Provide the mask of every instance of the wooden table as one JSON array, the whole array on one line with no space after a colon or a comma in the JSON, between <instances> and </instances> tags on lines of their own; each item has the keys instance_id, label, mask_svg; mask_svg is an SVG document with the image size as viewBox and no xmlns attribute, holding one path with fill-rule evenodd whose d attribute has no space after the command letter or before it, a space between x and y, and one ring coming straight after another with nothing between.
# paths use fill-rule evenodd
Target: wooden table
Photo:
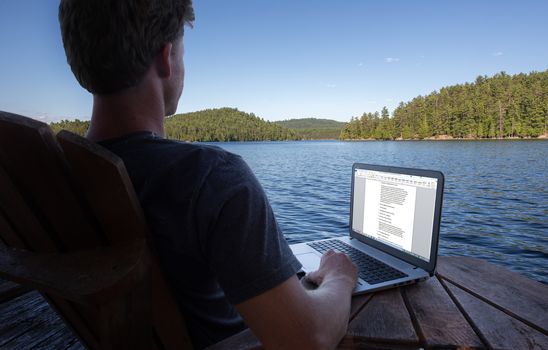
<instances>
[{"instance_id":1,"label":"wooden table","mask_svg":"<svg viewBox=\"0 0 548 350\"><path fill-rule=\"evenodd\" d=\"M346 335L339 345L338 349L445 349L468 348L491 349L548 349L548 286L524 277L482 260L465 257L440 257L436 276L418 284L360 296L353 297L351 318ZM248 329L208 349L252 349L261 347L260 343Z\"/></svg>"},{"instance_id":2,"label":"wooden table","mask_svg":"<svg viewBox=\"0 0 548 350\"><path fill-rule=\"evenodd\" d=\"M351 319L346 336L339 345L339 349L443 349L447 348L514 349L548 349L548 286L521 276L482 260L464 257L442 257L439 261L437 276L419 284L353 298ZM0 280L0 349L82 349L83 347L38 293L9 282ZM214 349L254 349L262 346L250 331L245 331L209 348Z\"/></svg>"}]
</instances>

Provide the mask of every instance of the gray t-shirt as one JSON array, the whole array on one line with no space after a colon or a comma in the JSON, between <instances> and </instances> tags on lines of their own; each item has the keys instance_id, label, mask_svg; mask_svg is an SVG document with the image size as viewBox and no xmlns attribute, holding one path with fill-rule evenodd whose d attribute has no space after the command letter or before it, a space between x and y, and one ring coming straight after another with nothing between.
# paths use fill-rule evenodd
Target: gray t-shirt
<instances>
[{"instance_id":1,"label":"gray t-shirt","mask_svg":"<svg viewBox=\"0 0 548 350\"><path fill-rule=\"evenodd\" d=\"M292 253L277 224L263 189L245 162L238 156L213 146L199 145L163 139L149 132L137 132L118 139L109 140L99 143L123 159L144 211L153 239L154 247L186 320L188 329L195 347L201 348L217 342L244 329L245 324L233 306L260 294L284 282L302 267Z\"/></svg>"}]
</instances>

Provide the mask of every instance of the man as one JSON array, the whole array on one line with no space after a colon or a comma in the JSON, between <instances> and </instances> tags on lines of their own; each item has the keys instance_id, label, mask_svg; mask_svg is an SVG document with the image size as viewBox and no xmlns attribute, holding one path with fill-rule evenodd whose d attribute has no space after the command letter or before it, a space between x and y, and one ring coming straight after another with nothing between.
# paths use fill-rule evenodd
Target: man
<instances>
[{"instance_id":1,"label":"man","mask_svg":"<svg viewBox=\"0 0 548 350\"><path fill-rule=\"evenodd\" d=\"M267 348L334 348L345 332L349 315L351 293L356 282L356 268L346 255L330 251L323 256L319 270L309 274L308 280L319 287L312 290L305 289L295 275L301 266L291 252L277 225L270 206L260 185L241 158L218 148L191 144L164 139L164 117L174 114L183 89L183 26L195 20L190 0L61 0L59 16L63 40L68 62L81 85L93 94L93 113L87 137L111 150L123 159L144 210L153 238L152 244L167 275L185 318L195 347L201 348L250 327Z\"/></svg>"}]
</instances>

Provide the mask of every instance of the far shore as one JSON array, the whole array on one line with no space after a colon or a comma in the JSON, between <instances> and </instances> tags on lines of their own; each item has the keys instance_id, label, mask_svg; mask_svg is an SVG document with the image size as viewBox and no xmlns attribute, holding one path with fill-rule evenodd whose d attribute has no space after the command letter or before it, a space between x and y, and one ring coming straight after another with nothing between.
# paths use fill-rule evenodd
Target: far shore
<instances>
[{"instance_id":1,"label":"far shore","mask_svg":"<svg viewBox=\"0 0 548 350\"><path fill-rule=\"evenodd\" d=\"M508 140L548 140L548 134L544 134L537 137L514 137L492 138L463 137L453 137L449 135L440 135L423 138L403 138L399 137L394 139L377 139L373 138L361 139L341 139L341 141L477 141Z\"/></svg>"}]
</instances>

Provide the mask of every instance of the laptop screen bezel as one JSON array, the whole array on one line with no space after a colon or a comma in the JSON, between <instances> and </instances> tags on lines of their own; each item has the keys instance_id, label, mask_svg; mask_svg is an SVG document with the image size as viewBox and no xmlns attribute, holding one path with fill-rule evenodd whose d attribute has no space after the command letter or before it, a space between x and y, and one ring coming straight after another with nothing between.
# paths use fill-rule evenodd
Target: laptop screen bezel
<instances>
[{"instance_id":1,"label":"laptop screen bezel","mask_svg":"<svg viewBox=\"0 0 548 350\"><path fill-rule=\"evenodd\" d=\"M354 163L352 169L351 192L350 214L349 227L351 237L380 250L427 271L431 276L434 274L437 262L437 256L439 241L439 230L440 226L444 184L444 175L439 171L388 166L376 165L360 163ZM357 169L361 169L384 172L410 175L427 177L437 179L437 183L432 234L432 241L429 261L425 261L410 254L359 233L353 230L354 191L355 181L355 173Z\"/></svg>"}]
</instances>

